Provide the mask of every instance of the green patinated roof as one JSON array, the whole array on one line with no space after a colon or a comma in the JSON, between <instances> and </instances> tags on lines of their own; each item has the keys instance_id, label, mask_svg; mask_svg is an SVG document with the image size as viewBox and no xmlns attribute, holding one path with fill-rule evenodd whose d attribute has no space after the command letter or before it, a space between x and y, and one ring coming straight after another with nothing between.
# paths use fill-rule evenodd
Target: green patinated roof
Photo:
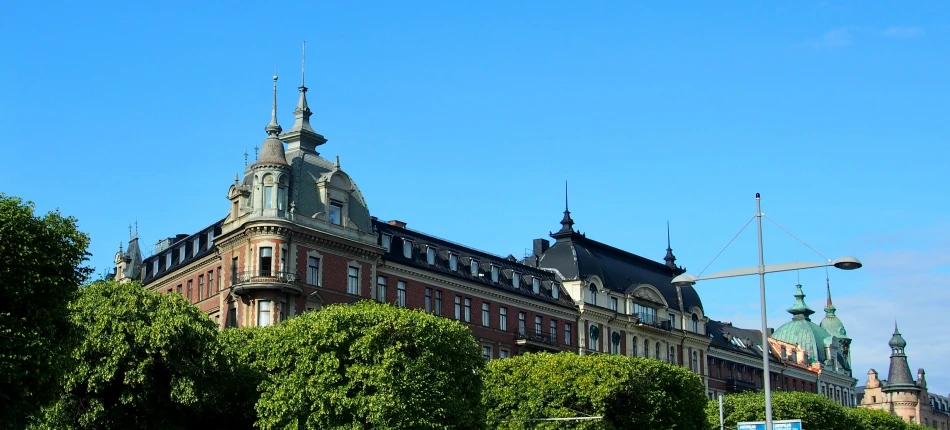
<instances>
[{"instance_id":1,"label":"green patinated roof","mask_svg":"<svg viewBox=\"0 0 950 430\"><path fill-rule=\"evenodd\" d=\"M787 311L793 315L792 321L785 323L774 332L771 337L786 342L799 345L808 355L812 361L824 362L827 358L824 346L832 340L830 334L824 329L810 320L809 316L815 312L804 303L804 295L801 285L796 285L796 303Z\"/></svg>"}]
</instances>

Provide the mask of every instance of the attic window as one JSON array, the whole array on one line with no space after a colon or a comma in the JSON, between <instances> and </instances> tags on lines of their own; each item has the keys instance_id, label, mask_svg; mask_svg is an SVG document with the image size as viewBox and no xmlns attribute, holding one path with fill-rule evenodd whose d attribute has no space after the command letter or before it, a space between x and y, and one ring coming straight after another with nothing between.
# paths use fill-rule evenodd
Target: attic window
<instances>
[{"instance_id":1,"label":"attic window","mask_svg":"<svg viewBox=\"0 0 950 430\"><path fill-rule=\"evenodd\" d=\"M552 283L551 292L552 298L557 299L559 299L559 284L557 283Z\"/></svg>"},{"instance_id":2,"label":"attic window","mask_svg":"<svg viewBox=\"0 0 950 430\"><path fill-rule=\"evenodd\" d=\"M436 253L434 248L430 246L427 246L426 252L426 256L427 262L430 266L435 264L435 259Z\"/></svg>"},{"instance_id":3,"label":"attic window","mask_svg":"<svg viewBox=\"0 0 950 430\"><path fill-rule=\"evenodd\" d=\"M391 245L392 235L386 234L382 234L381 237L381 246L387 250L388 251L390 251L391 247Z\"/></svg>"},{"instance_id":4,"label":"attic window","mask_svg":"<svg viewBox=\"0 0 950 430\"><path fill-rule=\"evenodd\" d=\"M166 255L166 269L170 269L170 268L172 265L173 260L172 257L172 253L169 249L169 251Z\"/></svg>"},{"instance_id":5,"label":"attic window","mask_svg":"<svg viewBox=\"0 0 950 430\"><path fill-rule=\"evenodd\" d=\"M412 241L403 239L403 253L404 257L408 258L412 258Z\"/></svg>"},{"instance_id":6,"label":"attic window","mask_svg":"<svg viewBox=\"0 0 950 430\"><path fill-rule=\"evenodd\" d=\"M155 259L154 261L152 274L153 276L157 274L159 270L159 259Z\"/></svg>"},{"instance_id":7,"label":"attic window","mask_svg":"<svg viewBox=\"0 0 950 430\"><path fill-rule=\"evenodd\" d=\"M516 272L512 272L512 285L515 289L520 287L520 274Z\"/></svg>"},{"instance_id":8,"label":"attic window","mask_svg":"<svg viewBox=\"0 0 950 430\"><path fill-rule=\"evenodd\" d=\"M470 264L470 268L471 276L474 277L478 277L479 273L478 265L478 261L473 259Z\"/></svg>"},{"instance_id":9,"label":"attic window","mask_svg":"<svg viewBox=\"0 0 950 430\"><path fill-rule=\"evenodd\" d=\"M449 257L449 267L451 271L457 271L458 267L458 255L454 254L450 254Z\"/></svg>"},{"instance_id":10,"label":"attic window","mask_svg":"<svg viewBox=\"0 0 950 430\"><path fill-rule=\"evenodd\" d=\"M199 239L197 236L194 240L193 245L193 256L197 256L200 250L200 244Z\"/></svg>"},{"instance_id":11,"label":"attic window","mask_svg":"<svg viewBox=\"0 0 950 430\"><path fill-rule=\"evenodd\" d=\"M342 225L342 218L343 204L335 201L331 201L329 211L329 222L336 225Z\"/></svg>"},{"instance_id":12,"label":"attic window","mask_svg":"<svg viewBox=\"0 0 950 430\"><path fill-rule=\"evenodd\" d=\"M499 274L499 267L492 264L491 269L491 278L492 282L498 282Z\"/></svg>"},{"instance_id":13,"label":"attic window","mask_svg":"<svg viewBox=\"0 0 950 430\"><path fill-rule=\"evenodd\" d=\"M186 258L187 255L186 250L186 245L184 244L180 247L179 254L179 262L184 262Z\"/></svg>"},{"instance_id":14,"label":"attic window","mask_svg":"<svg viewBox=\"0 0 950 430\"><path fill-rule=\"evenodd\" d=\"M540 294L540 289L541 281L539 278L535 277L532 279L532 283L533 293L536 294Z\"/></svg>"}]
</instances>

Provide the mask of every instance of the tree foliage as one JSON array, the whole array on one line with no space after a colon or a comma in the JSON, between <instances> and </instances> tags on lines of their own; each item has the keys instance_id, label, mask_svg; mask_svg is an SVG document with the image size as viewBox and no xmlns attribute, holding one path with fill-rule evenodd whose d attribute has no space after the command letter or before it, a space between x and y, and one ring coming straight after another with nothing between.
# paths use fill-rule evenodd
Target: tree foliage
<instances>
[{"instance_id":1,"label":"tree foliage","mask_svg":"<svg viewBox=\"0 0 950 430\"><path fill-rule=\"evenodd\" d=\"M78 230L75 218L62 216L57 210L40 217L34 215L34 205L21 199L0 194L0 295L0 406L0 428L22 428L29 416L53 399L60 376L67 367L64 361L72 339L67 306L92 270L82 265L87 259L88 236Z\"/></svg>"},{"instance_id":2,"label":"tree foliage","mask_svg":"<svg viewBox=\"0 0 950 430\"><path fill-rule=\"evenodd\" d=\"M62 395L57 403L46 411L40 427L112 429L187 428L202 420L201 409L208 399L213 397L209 392L215 381L215 359L214 348L217 329L210 319L179 295L164 295L148 291L137 283L118 283L110 281L95 283L83 289L76 301L70 305L71 317L79 332L79 341L71 353L75 368L62 379Z\"/></svg>"},{"instance_id":3,"label":"tree foliage","mask_svg":"<svg viewBox=\"0 0 950 430\"><path fill-rule=\"evenodd\" d=\"M260 360L250 366L250 370L263 370L267 376L260 384L261 395L256 405L258 416L257 426L261 428L303 428L312 429L335 428L474 428L480 426L484 416L480 405L481 383L478 373L484 364L470 330L457 322L416 311L368 301L352 305L334 305L317 312L300 315L268 330L246 345L254 349L243 356Z\"/></svg>"},{"instance_id":4,"label":"tree foliage","mask_svg":"<svg viewBox=\"0 0 950 430\"><path fill-rule=\"evenodd\" d=\"M610 355L578 355L570 353L549 354L539 353L492 361L487 365L483 380L485 385L483 397L489 423L499 429L552 428L593 429L706 429L707 424L704 412L706 401L704 385L700 377L683 368L666 364L656 360ZM516 421L528 419L584 417L585 416L603 416L603 420L575 421Z\"/></svg>"},{"instance_id":5,"label":"tree foliage","mask_svg":"<svg viewBox=\"0 0 950 430\"><path fill-rule=\"evenodd\" d=\"M883 410L875 410L863 408L848 408L846 411L853 423L853 429L860 430L908 430L910 427L902 419Z\"/></svg>"}]
</instances>

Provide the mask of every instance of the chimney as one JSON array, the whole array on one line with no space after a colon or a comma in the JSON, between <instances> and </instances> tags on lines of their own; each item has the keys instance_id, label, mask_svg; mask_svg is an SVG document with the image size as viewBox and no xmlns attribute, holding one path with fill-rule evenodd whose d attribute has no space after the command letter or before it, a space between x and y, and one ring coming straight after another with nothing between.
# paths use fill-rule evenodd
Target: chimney
<instances>
[{"instance_id":1,"label":"chimney","mask_svg":"<svg viewBox=\"0 0 950 430\"><path fill-rule=\"evenodd\" d=\"M534 256L540 257L550 246L550 242L546 239L540 238L533 240L533 252Z\"/></svg>"},{"instance_id":2,"label":"chimney","mask_svg":"<svg viewBox=\"0 0 950 430\"><path fill-rule=\"evenodd\" d=\"M394 226L405 229L408 223L401 221L396 220L392 220L388 222L389 225Z\"/></svg>"}]
</instances>

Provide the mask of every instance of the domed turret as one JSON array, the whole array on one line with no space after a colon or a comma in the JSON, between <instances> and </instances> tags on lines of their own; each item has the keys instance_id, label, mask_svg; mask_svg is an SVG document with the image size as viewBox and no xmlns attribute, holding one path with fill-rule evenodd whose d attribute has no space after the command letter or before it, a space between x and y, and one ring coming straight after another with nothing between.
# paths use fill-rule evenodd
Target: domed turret
<instances>
[{"instance_id":1,"label":"domed turret","mask_svg":"<svg viewBox=\"0 0 950 430\"><path fill-rule=\"evenodd\" d=\"M826 283L827 293L827 303L824 309L825 313L825 317L821 321L820 326L830 334L840 339L851 339L847 336L847 332L843 323L835 314L836 310L832 302L830 287L830 283Z\"/></svg>"}]
</instances>

